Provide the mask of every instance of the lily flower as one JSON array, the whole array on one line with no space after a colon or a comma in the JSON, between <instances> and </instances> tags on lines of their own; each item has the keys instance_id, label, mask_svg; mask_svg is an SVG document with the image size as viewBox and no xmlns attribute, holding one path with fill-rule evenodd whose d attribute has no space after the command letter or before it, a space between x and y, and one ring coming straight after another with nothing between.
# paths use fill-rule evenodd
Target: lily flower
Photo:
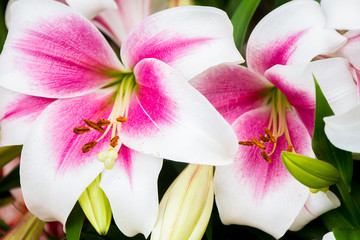
<instances>
[{"instance_id":1,"label":"lily flower","mask_svg":"<svg viewBox=\"0 0 360 240\"><path fill-rule=\"evenodd\" d=\"M325 82L319 81L319 84L335 115L330 117L324 118L325 124L325 131L330 141L339 148L353 152L360 153L360 145L357 143L360 132L360 122L357 120L360 116L360 87L359 83L360 69L360 62L359 58L360 50L360 20L359 16L360 6L360 2L355 0L345 0L340 2L332 0L321 0L321 6L323 11L326 16L328 28L336 29L342 31L347 40L346 44L336 51L329 55L321 56L326 58L333 57L343 57L349 61L349 70L352 74L352 77L347 75L332 82L326 81ZM338 90L341 86L341 91Z\"/></svg>"},{"instance_id":2,"label":"lily flower","mask_svg":"<svg viewBox=\"0 0 360 240\"><path fill-rule=\"evenodd\" d=\"M216 168L214 179L215 198L223 224L235 224L246 225L258 228L279 239L296 221L298 226L310 220L305 217L298 217L301 210L305 207L315 212L312 206L308 206L307 201L311 195L309 189L293 178L283 165L280 155L282 151L289 151L312 157L311 139L314 125L315 93L313 74L318 78L337 77L336 71L343 61L336 59L318 61L309 63L317 54L335 51L345 42L344 37L332 30L324 29L325 19L318 4L314 1L292 1L277 8L260 21L251 34L247 46L247 67L230 64L223 64L210 68L190 81L215 107L232 126L238 138L240 145L234 163ZM337 202L333 202L327 210L337 207Z\"/></svg>"},{"instance_id":3,"label":"lily flower","mask_svg":"<svg viewBox=\"0 0 360 240\"><path fill-rule=\"evenodd\" d=\"M194 6L169 9L151 16L146 19L128 35L121 48L121 62L96 27L85 18L67 6L56 1L38 0L19 0L11 5L11 17L8 36L0 60L0 85L15 93L4 106L1 115L2 133L15 131L18 142L23 142L20 171L21 185L26 205L31 212L43 221L59 221L64 224L76 201L93 180L101 174L100 186L109 200L115 222L122 232L130 237L138 233L149 234L157 218L158 202L156 181L164 158L178 161L212 165L225 164L232 161L237 148L236 138L230 126L202 95L186 81L209 67L224 62L239 62L243 61L233 42L231 23L225 13L215 8ZM16 126L9 121L16 115L23 120L24 125ZM1 140L6 142L7 134L3 134ZM37 116L32 115L32 104ZM21 135L22 128L28 131Z\"/></svg>"}]
</instances>

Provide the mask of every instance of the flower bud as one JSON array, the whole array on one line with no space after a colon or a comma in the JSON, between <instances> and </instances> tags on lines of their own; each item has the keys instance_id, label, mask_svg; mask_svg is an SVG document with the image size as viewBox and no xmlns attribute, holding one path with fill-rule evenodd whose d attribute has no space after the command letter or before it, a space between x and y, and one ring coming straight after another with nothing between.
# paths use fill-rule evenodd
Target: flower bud
<instances>
[{"instance_id":1,"label":"flower bud","mask_svg":"<svg viewBox=\"0 0 360 240\"><path fill-rule=\"evenodd\" d=\"M39 239L44 227L45 224L46 223L37 218L29 212L27 214L23 216L21 220L8 232L2 237L2 240L7 240L20 239L24 240Z\"/></svg>"},{"instance_id":2,"label":"flower bud","mask_svg":"<svg viewBox=\"0 0 360 240\"><path fill-rule=\"evenodd\" d=\"M112 216L111 209L109 202L106 196L103 191L99 186L100 180L100 174L87 188L80 197L78 201L81 207L87 218L95 229L100 235L104 235L108 232L110 225Z\"/></svg>"},{"instance_id":3,"label":"flower bud","mask_svg":"<svg viewBox=\"0 0 360 240\"><path fill-rule=\"evenodd\" d=\"M164 195L160 203L159 210L159 215L151 236L151 240L168 240L183 239L192 240L201 239L207 227L211 214L214 199L213 186L213 167L211 166L189 164L171 185Z\"/></svg>"}]
</instances>

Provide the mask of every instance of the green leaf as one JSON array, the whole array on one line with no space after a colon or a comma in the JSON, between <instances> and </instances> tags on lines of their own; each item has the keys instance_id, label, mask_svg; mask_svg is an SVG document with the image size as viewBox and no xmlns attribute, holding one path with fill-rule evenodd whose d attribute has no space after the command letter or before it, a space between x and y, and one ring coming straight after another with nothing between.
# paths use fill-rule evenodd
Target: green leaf
<instances>
[{"instance_id":1,"label":"green leaf","mask_svg":"<svg viewBox=\"0 0 360 240\"><path fill-rule=\"evenodd\" d=\"M20 186L19 166L18 166L15 168L7 175L2 179L0 181L0 193L3 193L8 191L12 189Z\"/></svg>"},{"instance_id":2,"label":"green leaf","mask_svg":"<svg viewBox=\"0 0 360 240\"><path fill-rule=\"evenodd\" d=\"M325 188L338 182L340 178L338 170L333 166L327 162L305 156L294 153L288 152L282 152L281 154L282 160L285 166L290 173L300 182L306 186L317 189Z\"/></svg>"},{"instance_id":3,"label":"green leaf","mask_svg":"<svg viewBox=\"0 0 360 240\"><path fill-rule=\"evenodd\" d=\"M5 41L7 34L7 28L5 24L5 10L7 3L7 1L1 1L0 4L0 52L2 51L3 45Z\"/></svg>"},{"instance_id":4,"label":"green leaf","mask_svg":"<svg viewBox=\"0 0 360 240\"><path fill-rule=\"evenodd\" d=\"M16 157L20 155L21 154L22 146L23 145L18 145L14 146L10 146L2 147L0 149L0 168L2 167L12 160Z\"/></svg>"},{"instance_id":5,"label":"green leaf","mask_svg":"<svg viewBox=\"0 0 360 240\"><path fill-rule=\"evenodd\" d=\"M84 221L85 216L81 208L77 202L73 209L68 218L65 227L66 225L66 239L69 240L79 240L80 238L82 228Z\"/></svg>"},{"instance_id":6,"label":"green leaf","mask_svg":"<svg viewBox=\"0 0 360 240\"><path fill-rule=\"evenodd\" d=\"M261 0L242 0L239 4L235 12L231 18L231 21L234 27L234 39L236 46L240 52L242 52L246 34L247 32L248 26L253 15L259 4Z\"/></svg>"},{"instance_id":7,"label":"green leaf","mask_svg":"<svg viewBox=\"0 0 360 240\"><path fill-rule=\"evenodd\" d=\"M312 141L312 147L316 157L332 164L340 173L341 178L346 185L348 192L351 188L351 183L353 171L353 162L351 153L337 148L330 142L324 132L325 124L323 118L334 114L329 105L314 77L315 84L316 90L316 101L315 120L315 124L313 136Z\"/></svg>"},{"instance_id":8,"label":"green leaf","mask_svg":"<svg viewBox=\"0 0 360 240\"><path fill-rule=\"evenodd\" d=\"M336 239L337 240L359 240L360 238L360 228L335 228L333 231L334 235Z\"/></svg>"}]
</instances>

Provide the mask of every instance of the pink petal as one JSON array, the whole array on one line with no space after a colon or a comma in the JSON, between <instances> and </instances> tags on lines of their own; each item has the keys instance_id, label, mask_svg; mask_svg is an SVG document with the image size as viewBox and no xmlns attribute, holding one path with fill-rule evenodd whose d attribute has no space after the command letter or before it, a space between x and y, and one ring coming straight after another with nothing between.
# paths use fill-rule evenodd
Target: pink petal
<instances>
[{"instance_id":1,"label":"pink petal","mask_svg":"<svg viewBox=\"0 0 360 240\"><path fill-rule=\"evenodd\" d=\"M340 206L340 201L335 194L330 191L328 191L325 193L321 191L315 194L310 194L303 208L295 220L292 224L289 230L293 231L297 231L303 228L307 224L311 221L323 214L327 212Z\"/></svg>"},{"instance_id":2,"label":"pink petal","mask_svg":"<svg viewBox=\"0 0 360 240\"><path fill-rule=\"evenodd\" d=\"M316 56L322 53L334 52L338 48L345 42L345 38L333 30L324 29L325 22L325 18L322 13L319 4L314 1L292 1L275 9L260 21L253 31L249 39L247 47L247 61L249 68L262 74L268 69L277 64L284 65L298 63L305 63L310 61Z\"/></svg>"},{"instance_id":3,"label":"pink petal","mask_svg":"<svg viewBox=\"0 0 360 240\"><path fill-rule=\"evenodd\" d=\"M21 160L20 172L22 189L26 205L33 214L44 221L52 221L56 220L65 224L68 215L81 194L86 188L100 173L104 168L104 164L97 160L97 154L101 151L107 151L109 148L109 137L102 140L89 152L83 153L81 149L83 145L98 138L102 134L94 130L84 134L78 135L73 133L73 128L79 126L84 126L83 118L94 120L107 117L109 113L109 108L108 101L112 97L112 93L103 91L86 95L85 96L63 100L58 100L45 109L35 122L24 145Z\"/></svg>"},{"instance_id":4,"label":"pink petal","mask_svg":"<svg viewBox=\"0 0 360 240\"><path fill-rule=\"evenodd\" d=\"M110 73L121 69L121 65L113 51L99 31L92 24L65 5L54 1L38 0L16 1L11 5L12 19L9 28L9 32L0 63L0 84L6 88L27 94L45 97L65 97L76 96L87 93L106 85L116 78Z\"/></svg>"},{"instance_id":5,"label":"pink petal","mask_svg":"<svg viewBox=\"0 0 360 240\"><path fill-rule=\"evenodd\" d=\"M121 49L121 57L125 65L132 68L141 60L147 58L155 58L168 64L183 74L189 79L209 67L225 62L241 62L243 61L234 44L232 32L233 31L231 23L226 14L218 9L208 7L192 6L184 6L165 10L155 14L147 18L128 35Z\"/></svg>"},{"instance_id":6,"label":"pink petal","mask_svg":"<svg viewBox=\"0 0 360 240\"><path fill-rule=\"evenodd\" d=\"M280 157L281 151L286 150L287 146L287 142L284 136L277 139L277 146L275 152L271 155L272 163L266 162L260 155L260 150L255 146L240 146L234 163L229 165L216 168L214 182L216 202L218 207L221 220L225 224L233 224L246 225L258 228L272 235L276 238L280 238L288 229L304 205L309 193L308 189L293 178L283 165ZM264 134L264 127L268 126L270 110L267 106L244 114L232 124L239 140L250 140L253 136L258 138L259 134ZM311 145L311 139L305 127L294 111L288 111L287 115L287 123L292 143L297 153L312 156ZM268 143L266 151L268 152L272 151L272 143Z\"/></svg>"},{"instance_id":7,"label":"pink petal","mask_svg":"<svg viewBox=\"0 0 360 240\"><path fill-rule=\"evenodd\" d=\"M101 176L101 181L100 186L104 191L109 200L115 222L121 231L127 236L133 236L140 232L146 237L149 235L156 221L158 212L158 203L157 180L162 164L162 159L143 154L130 149L122 145L120 150L119 157L113 169L104 171Z\"/></svg>"},{"instance_id":8,"label":"pink petal","mask_svg":"<svg viewBox=\"0 0 360 240\"><path fill-rule=\"evenodd\" d=\"M45 108L57 99L42 98L23 94L19 94L2 88L0 88L0 107L1 111L0 115L1 137L0 146L11 145L22 145L28 135L29 130L31 129L33 123Z\"/></svg>"},{"instance_id":9,"label":"pink petal","mask_svg":"<svg viewBox=\"0 0 360 240\"><path fill-rule=\"evenodd\" d=\"M326 17L327 21L326 26L329 28L348 30L353 29L360 29L360 14L359 16L360 8L360 2L357 0L344 0L340 1L334 0L321 0L321 7Z\"/></svg>"},{"instance_id":10,"label":"pink petal","mask_svg":"<svg viewBox=\"0 0 360 240\"><path fill-rule=\"evenodd\" d=\"M360 30L352 30L354 31L349 31L343 36L347 37L347 43L334 54L338 56L346 58L355 68L360 69L360 61L358 57L360 53Z\"/></svg>"},{"instance_id":11,"label":"pink petal","mask_svg":"<svg viewBox=\"0 0 360 240\"><path fill-rule=\"evenodd\" d=\"M138 86L136 93L129 107L129 114L127 118L127 122L123 124L120 134L120 138L126 146L135 150L156 156L183 162L187 162L205 164L224 164L231 162L236 151L237 145L235 135L230 126L202 95L193 88L179 74L166 64L156 59L146 59L139 62L134 70Z\"/></svg>"},{"instance_id":12,"label":"pink petal","mask_svg":"<svg viewBox=\"0 0 360 240\"><path fill-rule=\"evenodd\" d=\"M231 124L241 115L246 112L264 105L265 101L264 92L273 86L262 76L244 67L234 64L222 64L211 68L198 75L190 81L191 85L204 95L222 116Z\"/></svg>"}]
</instances>

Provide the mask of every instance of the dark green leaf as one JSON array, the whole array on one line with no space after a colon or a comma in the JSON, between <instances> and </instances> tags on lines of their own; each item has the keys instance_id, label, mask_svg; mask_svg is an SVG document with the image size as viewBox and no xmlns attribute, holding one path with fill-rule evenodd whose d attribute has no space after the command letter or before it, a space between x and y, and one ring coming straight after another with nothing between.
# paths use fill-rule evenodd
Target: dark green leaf
<instances>
[{"instance_id":1,"label":"dark green leaf","mask_svg":"<svg viewBox=\"0 0 360 240\"><path fill-rule=\"evenodd\" d=\"M7 1L3 1L5 0L1 1L0 2L0 52L2 51L3 45L5 41L7 34L7 28L5 24L5 10L7 3Z\"/></svg>"},{"instance_id":2,"label":"dark green leaf","mask_svg":"<svg viewBox=\"0 0 360 240\"><path fill-rule=\"evenodd\" d=\"M342 179L346 185L349 192L351 188L352 173L353 171L353 165L352 154L349 152L341 150L332 145L325 134L324 130L325 126L324 117L333 115L333 112L330 107L319 86L316 81L314 76L316 91L316 101L315 122L314 135L313 133L312 145L314 152L317 158L329 162L339 170Z\"/></svg>"},{"instance_id":3,"label":"dark green leaf","mask_svg":"<svg viewBox=\"0 0 360 240\"><path fill-rule=\"evenodd\" d=\"M236 46L240 52L242 52L245 38L250 21L261 0L242 0L238 5L238 6L235 12L231 18L231 21L234 27L234 38Z\"/></svg>"},{"instance_id":4,"label":"dark green leaf","mask_svg":"<svg viewBox=\"0 0 360 240\"><path fill-rule=\"evenodd\" d=\"M337 240L359 240L360 238L360 228L337 228L333 230L334 235L336 239Z\"/></svg>"},{"instance_id":5,"label":"dark green leaf","mask_svg":"<svg viewBox=\"0 0 360 240\"><path fill-rule=\"evenodd\" d=\"M292 1L290 0L276 0L275 2L275 6L276 8L286 3Z\"/></svg>"},{"instance_id":6,"label":"dark green leaf","mask_svg":"<svg viewBox=\"0 0 360 240\"><path fill-rule=\"evenodd\" d=\"M77 202L73 209L68 218L66 224L66 239L69 240L79 240L80 238L82 228L85 216L81 208Z\"/></svg>"},{"instance_id":7,"label":"dark green leaf","mask_svg":"<svg viewBox=\"0 0 360 240\"><path fill-rule=\"evenodd\" d=\"M15 145L17 146L13 146L1 147L0 150L0 168L2 167L12 160L16 157L20 155L22 149L22 145Z\"/></svg>"},{"instance_id":8,"label":"dark green leaf","mask_svg":"<svg viewBox=\"0 0 360 240\"><path fill-rule=\"evenodd\" d=\"M0 181L0 193L3 193L8 191L12 189L20 186L19 166L18 166L15 168L7 175L2 179Z\"/></svg>"},{"instance_id":9,"label":"dark green leaf","mask_svg":"<svg viewBox=\"0 0 360 240\"><path fill-rule=\"evenodd\" d=\"M6 222L1 219L0 220L0 229L6 231L10 230L11 227L7 224L5 223Z\"/></svg>"},{"instance_id":10,"label":"dark green leaf","mask_svg":"<svg viewBox=\"0 0 360 240\"><path fill-rule=\"evenodd\" d=\"M338 182L340 178L338 170L333 166L327 162L305 156L294 153L288 152L282 152L281 157L284 165L291 174L300 182L306 186L317 189L325 188L330 186Z\"/></svg>"}]
</instances>

